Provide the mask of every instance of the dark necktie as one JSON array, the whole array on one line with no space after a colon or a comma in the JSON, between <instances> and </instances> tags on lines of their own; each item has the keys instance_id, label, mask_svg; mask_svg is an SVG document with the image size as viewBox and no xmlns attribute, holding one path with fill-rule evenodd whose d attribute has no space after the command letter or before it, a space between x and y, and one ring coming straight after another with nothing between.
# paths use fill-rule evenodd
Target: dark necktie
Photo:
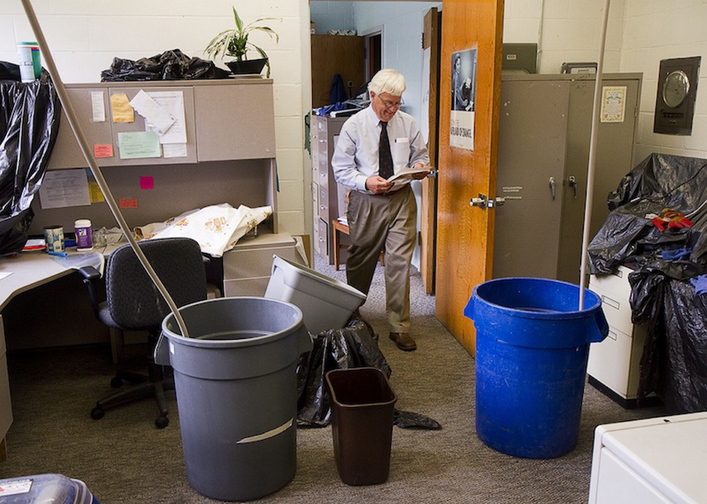
<instances>
[{"instance_id":1,"label":"dark necktie","mask_svg":"<svg viewBox=\"0 0 707 504\"><path fill-rule=\"evenodd\" d=\"M387 123L382 121L380 122L381 128L379 150L379 176L386 179L394 175L392 156L387 131Z\"/></svg>"}]
</instances>

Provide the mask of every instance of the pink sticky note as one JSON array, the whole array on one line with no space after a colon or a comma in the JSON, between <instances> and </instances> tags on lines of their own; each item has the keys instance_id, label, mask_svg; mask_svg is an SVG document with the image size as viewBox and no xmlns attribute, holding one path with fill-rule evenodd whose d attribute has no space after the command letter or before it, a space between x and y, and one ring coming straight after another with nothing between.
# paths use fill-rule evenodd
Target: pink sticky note
<instances>
[{"instance_id":1,"label":"pink sticky note","mask_svg":"<svg viewBox=\"0 0 707 504\"><path fill-rule=\"evenodd\" d=\"M151 189L155 188L154 187L154 180L152 176L144 176L140 177L140 188L144 190Z\"/></svg>"}]
</instances>

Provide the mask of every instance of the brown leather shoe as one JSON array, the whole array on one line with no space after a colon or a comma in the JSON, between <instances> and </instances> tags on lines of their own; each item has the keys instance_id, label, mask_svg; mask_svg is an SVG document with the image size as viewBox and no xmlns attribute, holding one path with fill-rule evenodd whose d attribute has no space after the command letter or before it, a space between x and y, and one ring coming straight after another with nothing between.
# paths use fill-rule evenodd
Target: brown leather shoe
<instances>
[{"instance_id":1,"label":"brown leather shoe","mask_svg":"<svg viewBox=\"0 0 707 504\"><path fill-rule=\"evenodd\" d=\"M404 351L413 351L417 349L417 346L413 338L407 333L403 333L391 332L388 337L396 344L398 348Z\"/></svg>"}]
</instances>

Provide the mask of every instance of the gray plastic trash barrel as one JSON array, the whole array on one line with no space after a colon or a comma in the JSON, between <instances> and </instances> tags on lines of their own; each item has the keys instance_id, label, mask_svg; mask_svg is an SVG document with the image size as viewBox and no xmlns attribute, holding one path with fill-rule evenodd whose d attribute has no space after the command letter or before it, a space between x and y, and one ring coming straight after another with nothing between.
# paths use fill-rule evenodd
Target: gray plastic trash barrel
<instances>
[{"instance_id":1,"label":"gray plastic trash barrel","mask_svg":"<svg viewBox=\"0 0 707 504\"><path fill-rule=\"evenodd\" d=\"M259 498L279 490L294 477L296 465L296 364L299 354L311 350L311 339L302 321L302 314L298 307L286 302L252 297L215 298L179 308L189 332L189 339L182 336L172 313L162 323L163 332L155 352L156 362L173 366L184 456L188 481L195 490L208 497L221 500L249 500Z\"/></svg>"}]
</instances>

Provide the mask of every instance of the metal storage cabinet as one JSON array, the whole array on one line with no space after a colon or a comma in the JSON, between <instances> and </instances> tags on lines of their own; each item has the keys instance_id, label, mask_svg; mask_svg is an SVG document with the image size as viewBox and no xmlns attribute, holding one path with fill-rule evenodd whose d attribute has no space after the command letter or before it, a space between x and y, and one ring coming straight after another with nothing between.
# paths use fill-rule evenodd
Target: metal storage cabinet
<instances>
[{"instance_id":1,"label":"metal storage cabinet","mask_svg":"<svg viewBox=\"0 0 707 504\"><path fill-rule=\"evenodd\" d=\"M312 170L313 222L315 251L322 257L327 258L329 264L334 264L332 221L341 215L345 215L345 201L346 189L335 182L330 165L339 132L347 117L335 118L320 116L312 116L311 127Z\"/></svg>"},{"instance_id":2,"label":"metal storage cabinet","mask_svg":"<svg viewBox=\"0 0 707 504\"><path fill-rule=\"evenodd\" d=\"M595 76L584 74L558 75L514 75L503 75L501 87L501 108L496 196L506 198L505 205L495 208L494 277L528 276L555 279L579 283L579 272ZM641 74L605 74L602 81L603 91L613 86L623 90L623 121L599 122L592 219L592 235L598 230L608 213L606 202L607 194L615 189L622 177L632 169L641 81Z\"/></svg>"}]
</instances>

